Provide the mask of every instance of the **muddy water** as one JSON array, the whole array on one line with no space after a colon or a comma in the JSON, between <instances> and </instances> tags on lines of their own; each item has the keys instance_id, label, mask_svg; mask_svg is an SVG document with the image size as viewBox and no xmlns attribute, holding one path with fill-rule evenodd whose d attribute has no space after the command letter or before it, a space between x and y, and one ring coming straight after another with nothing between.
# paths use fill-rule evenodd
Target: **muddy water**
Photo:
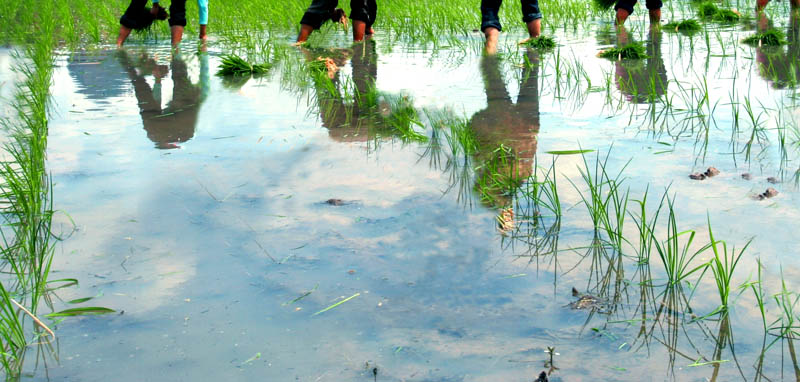
<instances>
[{"instance_id":1,"label":"muddy water","mask_svg":"<svg viewBox=\"0 0 800 382\"><path fill-rule=\"evenodd\" d=\"M719 321L692 322L686 305L660 303L689 296L641 287L635 259L601 251L594 250L592 223L570 178L580 190L580 155L557 158L563 218L546 217L541 224L561 228L556 251L532 248L526 235L502 236L497 230L495 203L481 202L473 191L475 178L464 179L466 194L458 192L459 173L438 164L426 144L405 142L388 134L376 138L330 110L347 110L343 105L326 105L315 87L302 91L280 82L280 73L242 83L225 82L215 75L219 52L212 46L209 54L184 53L173 60L165 47L131 47L124 51L60 55L54 77L54 109L48 157L53 176L58 230L71 234L58 248L54 277L77 277L82 286L61 293L63 300L97 295L91 304L115 308L119 314L66 320L59 324L58 361L36 371L34 379L98 381L179 380L370 380L376 366L378 381L526 381L548 368L546 347L555 346L552 381L752 379L762 340L761 320L749 291L736 301L730 317L735 354ZM680 229L696 229L705 243L707 215L717 236L739 247L755 236L735 276L736 286L755 276L755 258L763 259L769 292L778 292L781 265L790 289L799 271L793 234L799 211L793 175L797 156L789 146L784 157L773 129L764 130L769 144L754 144L748 159L742 148L753 128L741 121L739 135L732 133L730 107L723 106L733 88L770 108L797 115L788 91L761 77L756 50L743 45L721 55L721 46L674 34L648 35L646 24L633 24L628 38L651 42L649 61L617 64L593 56L619 38L600 24L579 32L557 35L567 62L580 62L596 86L611 89L591 92L586 83L572 88L556 71L553 55L517 51L510 36L499 59L463 54L463 50L430 52L407 46L381 50L382 36L376 38L377 49L347 61L339 77L374 81L380 94L407 97L418 110L449 111L471 120L482 146L505 144L524 154L517 168L530 173L533 156L548 166L554 157L547 151L592 148L609 154L608 170L623 171L633 199L649 188L654 200L667 188L674 194ZM648 99L627 90L616 78L633 78L643 70L670 81L656 94L674 95L675 109L682 109L681 89L707 76L715 120L707 136L677 116L648 129ZM572 286L614 300L611 313L569 309ZM794 378L789 356L779 342L768 353L763 370L771 379ZM719 301L708 274L690 302L697 316L712 312ZM700 183L687 177L712 165L722 174ZM779 189L779 196L761 203L750 198L770 186ZM751 32L741 27L719 32L733 41ZM517 66L523 54L538 65L527 72ZM657 285L664 282L655 253L651 260ZM329 311L313 315L350 296L356 296ZM769 175L784 180L776 186L765 181ZM330 198L343 199L343 206L324 203ZM624 232L637 235L632 221Z\"/></svg>"}]
</instances>

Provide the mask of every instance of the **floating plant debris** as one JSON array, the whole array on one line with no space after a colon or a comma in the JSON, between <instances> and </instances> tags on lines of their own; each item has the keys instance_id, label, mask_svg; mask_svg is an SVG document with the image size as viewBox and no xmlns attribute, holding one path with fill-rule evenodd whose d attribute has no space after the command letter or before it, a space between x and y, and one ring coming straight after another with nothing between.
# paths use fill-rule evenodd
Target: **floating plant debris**
<instances>
[{"instance_id":1,"label":"floating plant debris","mask_svg":"<svg viewBox=\"0 0 800 382\"><path fill-rule=\"evenodd\" d=\"M261 74L265 73L270 69L271 65L266 63L262 64L251 64L240 57L235 55L227 55L222 57L221 66L216 75L225 76L243 76L255 74Z\"/></svg>"}]
</instances>

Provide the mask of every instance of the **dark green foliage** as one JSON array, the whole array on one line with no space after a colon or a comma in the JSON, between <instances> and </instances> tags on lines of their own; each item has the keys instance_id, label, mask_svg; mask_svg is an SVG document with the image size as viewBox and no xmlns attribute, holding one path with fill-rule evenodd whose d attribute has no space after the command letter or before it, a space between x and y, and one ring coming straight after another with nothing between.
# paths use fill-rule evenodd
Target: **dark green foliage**
<instances>
[{"instance_id":1,"label":"dark green foliage","mask_svg":"<svg viewBox=\"0 0 800 382\"><path fill-rule=\"evenodd\" d=\"M593 3L596 9L601 10L601 11L610 9L610 8L616 4L616 0L593 0Z\"/></svg>"},{"instance_id":2,"label":"dark green foliage","mask_svg":"<svg viewBox=\"0 0 800 382\"><path fill-rule=\"evenodd\" d=\"M555 39L550 36L543 36L545 35L534 38L532 38L522 44L522 45L542 50L546 50L553 49L556 45Z\"/></svg>"},{"instance_id":3,"label":"dark green foliage","mask_svg":"<svg viewBox=\"0 0 800 382\"><path fill-rule=\"evenodd\" d=\"M751 45L778 46L787 44L786 38L785 34L781 31L777 29L770 29L764 32L757 33L746 38L741 42Z\"/></svg>"},{"instance_id":4,"label":"dark green foliage","mask_svg":"<svg viewBox=\"0 0 800 382\"><path fill-rule=\"evenodd\" d=\"M645 47L640 42L632 42L621 47L610 48L600 52L598 55L599 57L613 60L622 59L643 59L648 58Z\"/></svg>"},{"instance_id":5,"label":"dark green foliage","mask_svg":"<svg viewBox=\"0 0 800 382\"><path fill-rule=\"evenodd\" d=\"M243 76L255 74L264 74L270 69L271 65L269 64L253 64L249 63L240 57L232 54L230 55L223 56L221 66L216 75L225 76Z\"/></svg>"},{"instance_id":6,"label":"dark green foliage","mask_svg":"<svg viewBox=\"0 0 800 382\"><path fill-rule=\"evenodd\" d=\"M716 22L725 23L733 23L737 22L741 19L741 15L733 10L727 9L719 9L714 15L712 19Z\"/></svg>"},{"instance_id":7,"label":"dark green foliage","mask_svg":"<svg viewBox=\"0 0 800 382\"><path fill-rule=\"evenodd\" d=\"M664 25L664 30L668 32L676 32L693 33L702 30L702 26L697 20L693 19L688 19L678 22L674 21Z\"/></svg>"},{"instance_id":8,"label":"dark green foliage","mask_svg":"<svg viewBox=\"0 0 800 382\"><path fill-rule=\"evenodd\" d=\"M719 9L714 3L708 1L701 3L698 7L698 15L703 18L710 18L714 16L718 13Z\"/></svg>"}]
</instances>

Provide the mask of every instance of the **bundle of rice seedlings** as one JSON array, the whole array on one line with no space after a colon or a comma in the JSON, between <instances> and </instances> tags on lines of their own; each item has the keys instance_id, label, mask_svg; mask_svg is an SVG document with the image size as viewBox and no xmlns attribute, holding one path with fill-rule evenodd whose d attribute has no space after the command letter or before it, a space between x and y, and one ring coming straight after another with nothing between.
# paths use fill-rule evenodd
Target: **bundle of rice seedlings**
<instances>
[{"instance_id":1,"label":"bundle of rice seedlings","mask_svg":"<svg viewBox=\"0 0 800 382\"><path fill-rule=\"evenodd\" d=\"M616 4L616 0L593 0L594 7L598 10L602 11L610 9L610 8Z\"/></svg>"},{"instance_id":2,"label":"bundle of rice seedlings","mask_svg":"<svg viewBox=\"0 0 800 382\"><path fill-rule=\"evenodd\" d=\"M697 20L693 19L688 19L678 22L674 21L664 25L665 31L671 31L689 33L693 33L702 30L702 26Z\"/></svg>"},{"instance_id":3,"label":"bundle of rice seedlings","mask_svg":"<svg viewBox=\"0 0 800 382\"><path fill-rule=\"evenodd\" d=\"M770 29L761 33L757 33L746 38L741 41L745 44L763 46L761 45L772 46L778 46L787 44L786 38L785 34L781 31L777 29Z\"/></svg>"},{"instance_id":4,"label":"bundle of rice seedlings","mask_svg":"<svg viewBox=\"0 0 800 382\"><path fill-rule=\"evenodd\" d=\"M521 43L521 45L538 49L543 50L553 49L556 45L555 39L550 36L546 36L542 35L537 37L526 40Z\"/></svg>"},{"instance_id":5,"label":"bundle of rice seedlings","mask_svg":"<svg viewBox=\"0 0 800 382\"><path fill-rule=\"evenodd\" d=\"M650 57L646 53L645 47L639 42L631 42L621 47L609 48L598 53L599 57L613 60L632 59L645 59Z\"/></svg>"},{"instance_id":6,"label":"bundle of rice seedlings","mask_svg":"<svg viewBox=\"0 0 800 382\"><path fill-rule=\"evenodd\" d=\"M712 18L714 22L725 23L733 23L737 22L742 18L741 14L736 11L728 9L719 9Z\"/></svg>"},{"instance_id":7,"label":"bundle of rice seedlings","mask_svg":"<svg viewBox=\"0 0 800 382\"><path fill-rule=\"evenodd\" d=\"M710 18L717 14L719 10L717 6L713 2L708 1L701 3L698 7L698 16L705 18Z\"/></svg>"},{"instance_id":8,"label":"bundle of rice seedlings","mask_svg":"<svg viewBox=\"0 0 800 382\"><path fill-rule=\"evenodd\" d=\"M240 57L232 54L230 55L226 55L222 57L222 62L220 68L217 73L217 75L224 76L230 76L228 75L239 76L254 75L266 73L270 69L271 65L267 63L261 64L251 64Z\"/></svg>"}]
</instances>

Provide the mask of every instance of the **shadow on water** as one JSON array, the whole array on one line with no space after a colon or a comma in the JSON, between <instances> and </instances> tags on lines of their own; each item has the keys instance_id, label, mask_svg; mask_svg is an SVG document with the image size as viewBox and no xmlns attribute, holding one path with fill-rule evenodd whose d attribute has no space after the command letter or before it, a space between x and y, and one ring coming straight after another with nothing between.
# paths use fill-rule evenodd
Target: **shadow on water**
<instances>
[{"instance_id":1,"label":"shadow on water","mask_svg":"<svg viewBox=\"0 0 800 382\"><path fill-rule=\"evenodd\" d=\"M139 107L143 125L149 139L160 149L170 149L179 148L179 144L187 141L193 138L200 108L208 92L209 71L208 54L204 53L199 55L200 65L200 84L195 84L191 82L186 62L178 55L173 55L169 66L160 64L153 58L146 53L142 53L139 57L135 58L122 49L118 54L119 60L131 81ZM166 106L162 106L162 80L170 73L173 84L172 97ZM155 78L155 83L151 87L146 78L149 74Z\"/></svg>"}]
</instances>

